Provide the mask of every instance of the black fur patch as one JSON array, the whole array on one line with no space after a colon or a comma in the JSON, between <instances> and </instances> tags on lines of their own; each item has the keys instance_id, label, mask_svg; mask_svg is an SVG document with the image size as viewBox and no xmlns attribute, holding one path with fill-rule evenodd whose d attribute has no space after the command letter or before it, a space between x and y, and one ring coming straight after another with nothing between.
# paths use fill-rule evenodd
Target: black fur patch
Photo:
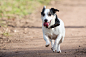
<instances>
[{"instance_id":1,"label":"black fur patch","mask_svg":"<svg viewBox=\"0 0 86 57\"><path fill-rule=\"evenodd\" d=\"M51 8L50 11L52 15L55 15L56 15L55 22L56 23L49 28L53 28L60 25L60 22L56 14L55 14L57 10L59 13L59 10L57 9Z\"/></svg>"},{"instance_id":2,"label":"black fur patch","mask_svg":"<svg viewBox=\"0 0 86 57\"><path fill-rule=\"evenodd\" d=\"M54 25L55 27L60 25L60 22L56 14L55 24Z\"/></svg>"},{"instance_id":3,"label":"black fur patch","mask_svg":"<svg viewBox=\"0 0 86 57\"><path fill-rule=\"evenodd\" d=\"M53 28L60 25L60 22L56 14L55 22L56 23L49 28Z\"/></svg>"},{"instance_id":4,"label":"black fur patch","mask_svg":"<svg viewBox=\"0 0 86 57\"><path fill-rule=\"evenodd\" d=\"M41 14L42 15L44 15L45 8L43 7Z\"/></svg>"},{"instance_id":5,"label":"black fur patch","mask_svg":"<svg viewBox=\"0 0 86 57\"><path fill-rule=\"evenodd\" d=\"M60 12L59 11L58 9L51 8L50 11L53 16L56 12L56 11Z\"/></svg>"}]
</instances>

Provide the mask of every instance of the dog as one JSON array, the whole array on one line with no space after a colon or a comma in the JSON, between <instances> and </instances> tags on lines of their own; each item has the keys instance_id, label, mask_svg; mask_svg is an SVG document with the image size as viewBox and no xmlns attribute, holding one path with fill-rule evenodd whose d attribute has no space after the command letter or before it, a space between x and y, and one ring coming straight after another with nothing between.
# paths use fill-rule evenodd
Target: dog
<instances>
[{"instance_id":1,"label":"dog","mask_svg":"<svg viewBox=\"0 0 86 57\"><path fill-rule=\"evenodd\" d=\"M46 42L46 45L44 46L48 47L50 44L51 41L51 50L54 52L61 53L60 47L60 43L62 43L64 39L65 35L65 29L63 21L57 17L56 12L60 12L58 11L60 10L52 8L50 9L46 9L46 6L44 6L41 13L42 25L43 37Z\"/></svg>"}]
</instances>

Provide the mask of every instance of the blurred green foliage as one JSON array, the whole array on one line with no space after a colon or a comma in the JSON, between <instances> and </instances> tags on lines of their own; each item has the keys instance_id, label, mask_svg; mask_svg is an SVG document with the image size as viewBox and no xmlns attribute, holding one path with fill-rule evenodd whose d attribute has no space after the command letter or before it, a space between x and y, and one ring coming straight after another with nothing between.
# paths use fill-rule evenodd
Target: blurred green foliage
<instances>
[{"instance_id":1,"label":"blurred green foliage","mask_svg":"<svg viewBox=\"0 0 86 57\"><path fill-rule=\"evenodd\" d=\"M1 35L5 36L9 36L11 35L7 32L6 32Z\"/></svg>"},{"instance_id":2,"label":"blurred green foliage","mask_svg":"<svg viewBox=\"0 0 86 57\"><path fill-rule=\"evenodd\" d=\"M41 5L46 5L52 0L0 0L0 19L3 17L7 17L8 19L12 16L16 15L21 16L26 16L24 15L31 14L34 10L35 8Z\"/></svg>"}]
</instances>

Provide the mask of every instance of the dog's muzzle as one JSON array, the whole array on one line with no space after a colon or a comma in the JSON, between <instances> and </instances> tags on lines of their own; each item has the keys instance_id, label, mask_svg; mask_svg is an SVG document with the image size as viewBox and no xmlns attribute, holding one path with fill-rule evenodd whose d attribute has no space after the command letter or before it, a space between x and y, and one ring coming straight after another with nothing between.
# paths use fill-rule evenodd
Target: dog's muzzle
<instances>
[{"instance_id":1,"label":"dog's muzzle","mask_svg":"<svg viewBox=\"0 0 86 57\"><path fill-rule=\"evenodd\" d=\"M51 21L49 22L44 22L43 26L44 25L47 29L49 25L50 25Z\"/></svg>"}]
</instances>

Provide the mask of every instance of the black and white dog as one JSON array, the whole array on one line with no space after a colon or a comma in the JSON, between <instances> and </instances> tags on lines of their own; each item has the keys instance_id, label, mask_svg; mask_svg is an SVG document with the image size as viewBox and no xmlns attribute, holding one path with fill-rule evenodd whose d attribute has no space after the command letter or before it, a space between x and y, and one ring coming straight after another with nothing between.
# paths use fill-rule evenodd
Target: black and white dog
<instances>
[{"instance_id":1,"label":"black and white dog","mask_svg":"<svg viewBox=\"0 0 86 57\"><path fill-rule=\"evenodd\" d=\"M51 49L52 49L54 53L56 50L57 53L61 53L60 47L60 43L62 43L64 39L65 35L65 30L63 21L56 16L58 15L54 14L58 11L59 13L59 10L57 9L52 8L50 9L46 9L46 6L44 6L41 13L42 24L43 36L44 40L46 41L46 45L44 46L48 47L50 44L51 41L51 47L52 45ZM50 41L49 42L49 40L50 40ZM54 42L54 40L55 40L55 41Z\"/></svg>"}]
</instances>

